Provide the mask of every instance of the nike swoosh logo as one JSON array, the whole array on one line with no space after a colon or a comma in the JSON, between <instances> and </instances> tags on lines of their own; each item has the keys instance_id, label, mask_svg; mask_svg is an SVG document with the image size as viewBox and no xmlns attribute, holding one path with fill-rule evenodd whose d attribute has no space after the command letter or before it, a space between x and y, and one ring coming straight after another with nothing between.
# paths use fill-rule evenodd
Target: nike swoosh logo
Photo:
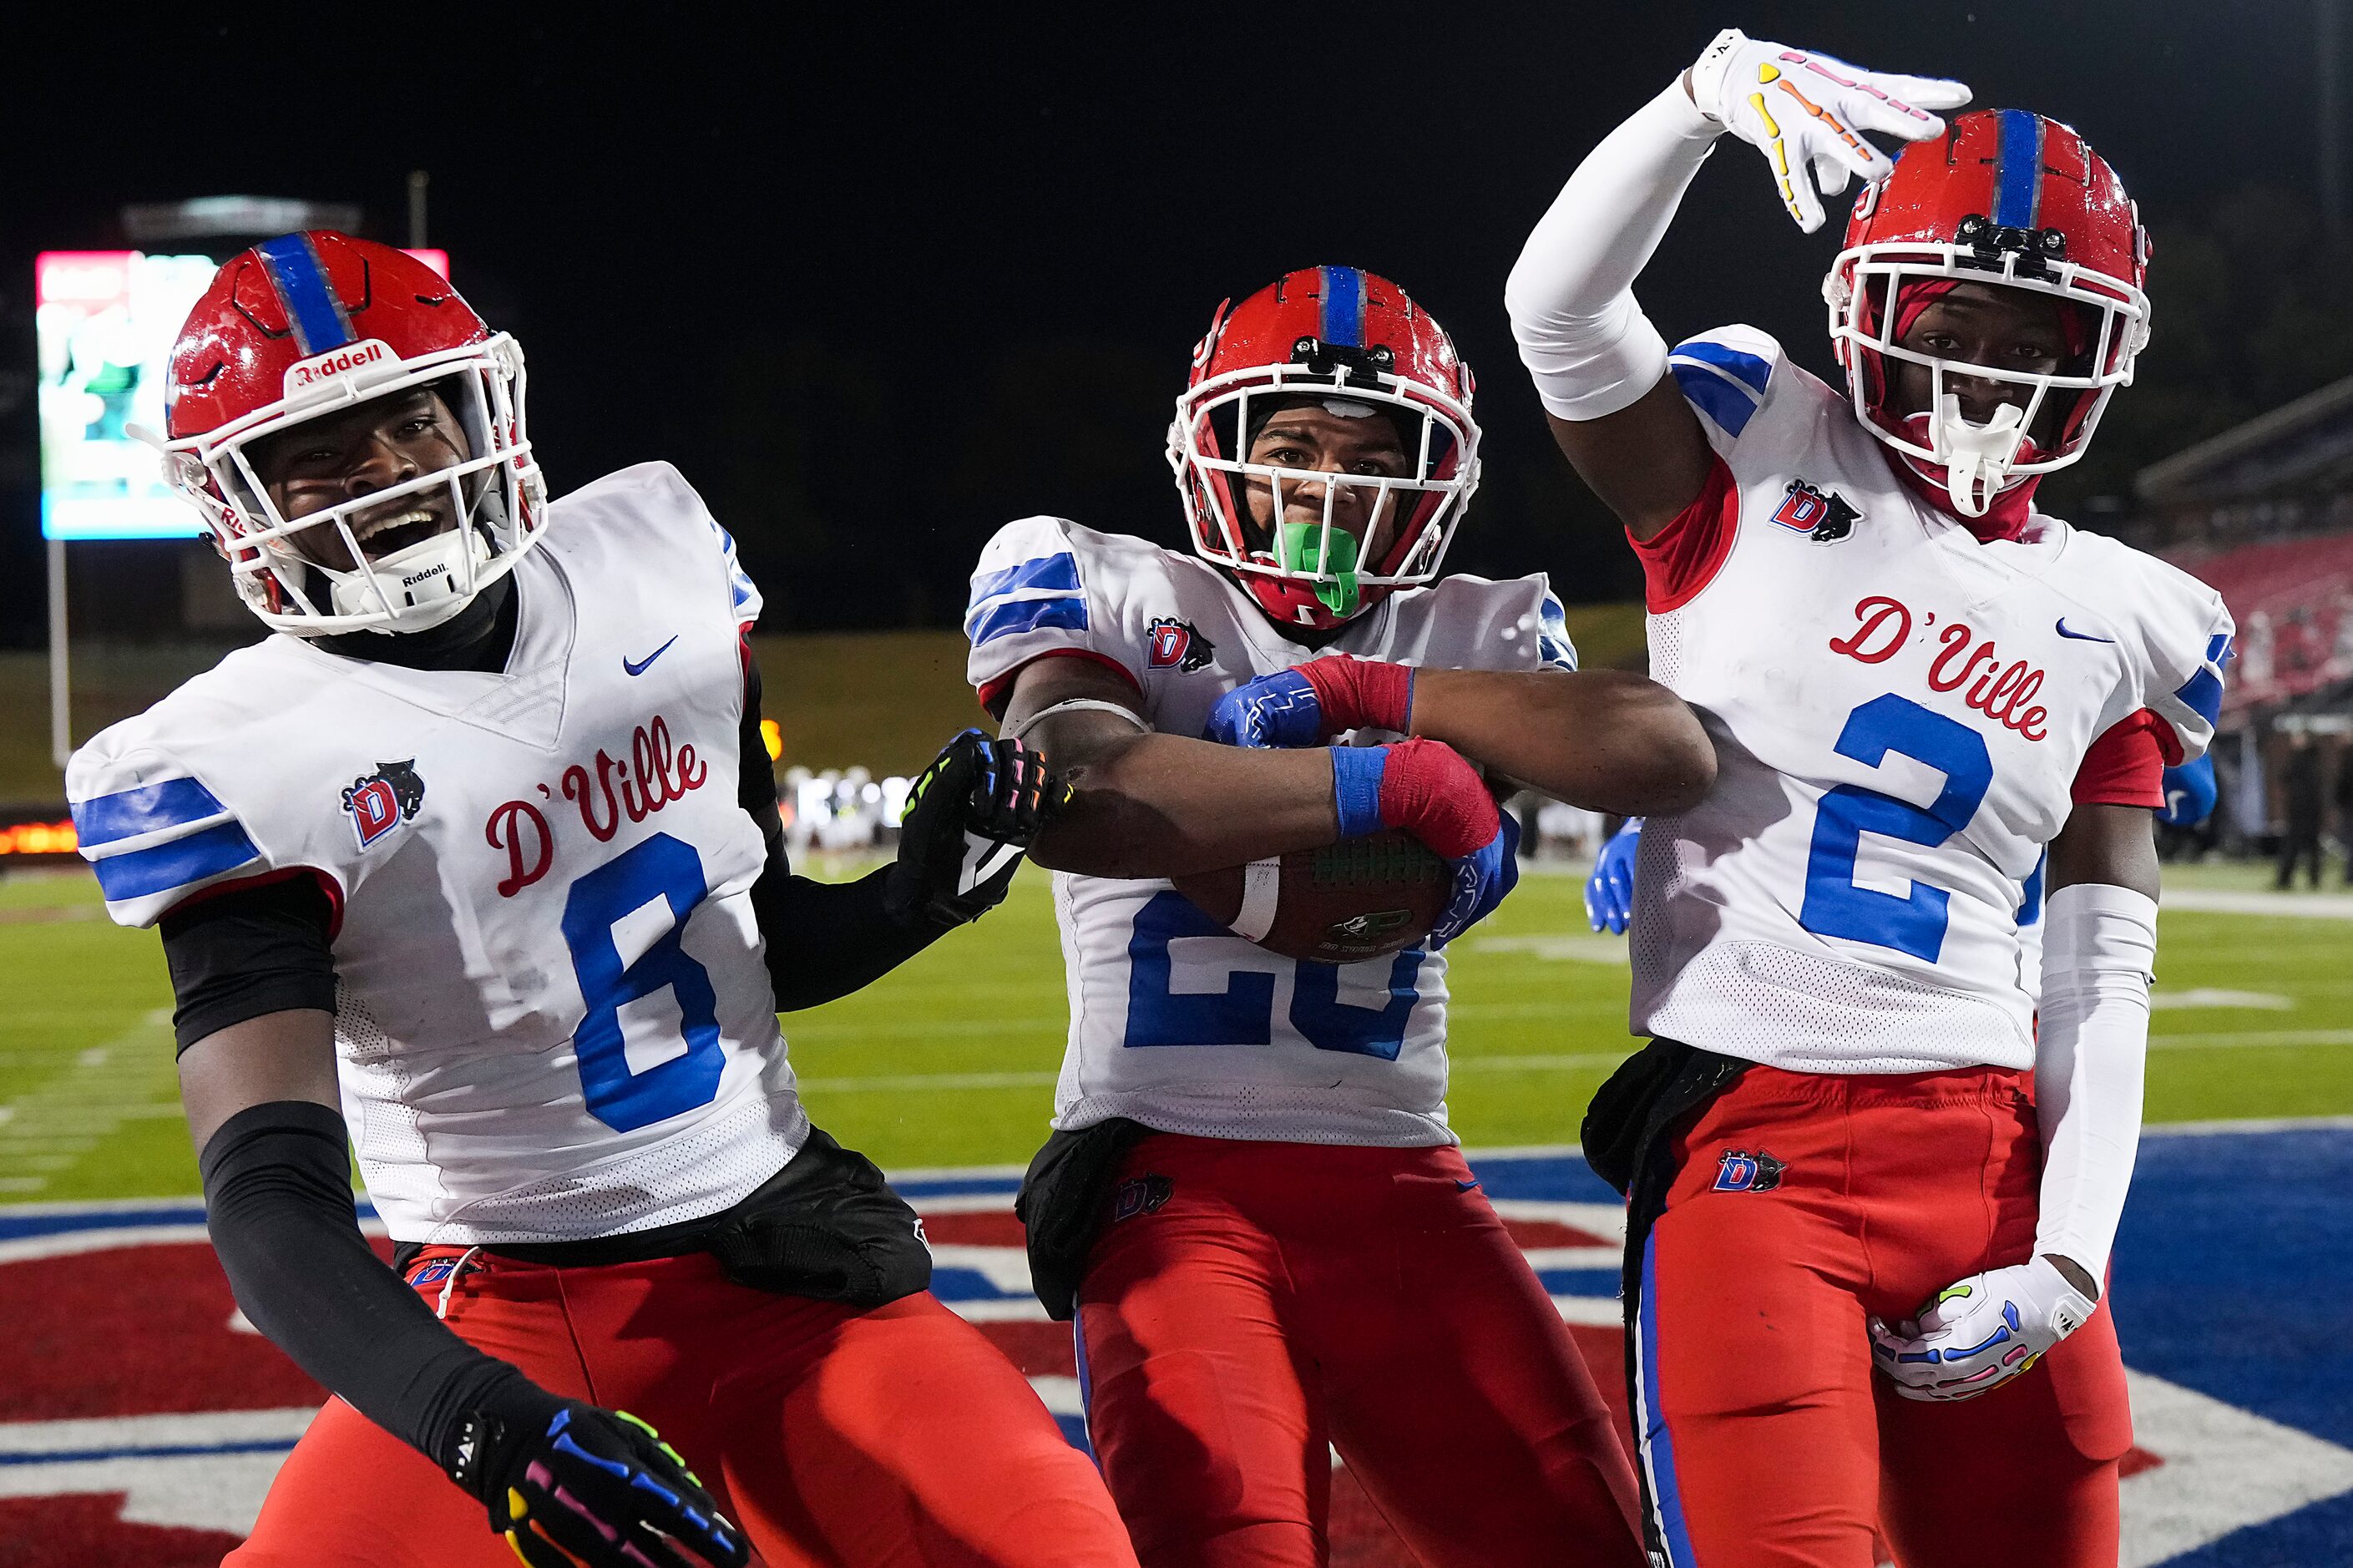
<instances>
[{"instance_id":1,"label":"nike swoosh logo","mask_svg":"<svg viewBox=\"0 0 2353 1568\"><path fill-rule=\"evenodd\" d=\"M1455 1183L1460 1192L1467 1192L1481 1186L1481 1179L1474 1178L1466 1182L1457 1178Z\"/></svg>"},{"instance_id":2,"label":"nike swoosh logo","mask_svg":"<svg viewBox=\"0 0 2353 1568\"><path fill-rule=\"evenodd\" d=\"M638 677L678 640L677 634L640 661L631 661L624 655L623 663L627 675L632 678Z\"/></svg>"},{"instance_id":3,"label":"nike swoosh logo","mask_svg":"<svg viewBox=\"0 0 2353 1568\"><path fill-rule=\"evenodd\" d=\"M2116 639L2068 630L2063 616L2056 623L2056 630L2063 638L2077 640L2085 640L2113 644Z\"/></svg>"}]
</instances>

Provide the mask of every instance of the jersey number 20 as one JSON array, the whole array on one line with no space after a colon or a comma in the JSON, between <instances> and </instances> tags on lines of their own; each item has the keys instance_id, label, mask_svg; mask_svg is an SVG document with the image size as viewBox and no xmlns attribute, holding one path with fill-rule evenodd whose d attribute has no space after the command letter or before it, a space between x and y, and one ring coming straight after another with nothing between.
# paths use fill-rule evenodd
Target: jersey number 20
<instances>
[{"instance_id":1,"label":"jersey number 20","mask_svg":"<svg viewBox=\"0 0 2353 1568\"><path fill-rule=\"evenodd\" d=\"M1276 974L1261 970L1229 970L1223 989L1213 992L1175 991L1170 942L1182 938L1214 937L1234 940L1231 931L1213 920L1179 892L1160 891L1137 912L1129 949L1131 963L1126 1047L1271 1045ZM1416 984L1424 952L1410 947L1391 959L1385 1001L1376 1007L1339 1000L1339 966L1261 954L1270 965L1293 963L1293 984L1288 1016L1293 1027L1314 1048L1395 1060L1400 1052L1409 1015L1419 998Z\"/></svg>"},{"instance_id":2,"label":"jersey number 20","mask_svg":"<svg viewBox=\"0 0 2353 1568\"><path fill-rule=\"evenodd\" d=\"M708 971L680 945L687 918L708 893L706 874L695 848L669 834L656 834L573 882L560 922L586 1008L574 1037L586 1108L615 1131L629 1131L709 1102L717 1092L724 1062L712 984ZM679 1012L686 1049L640 1071L631 1069L620 1010L624 1005L670 990ZM667 929L632 962L624 963L615 937L617 924L659 900L668 905Z\"/></svg>"},{"instance_id":3,"label":"jersey number 20","mask_svg":"<svg viewBox=\"0 0 2353 1568\"><path fill-rule=\"evenodd\" d=\"M1827 792L1819 803L1799 924L1818 934L1891 948L1933 963L1937 958L1948 926L1949 892L1915 881L1905 897L1862 888L1853 882L1861 835L1867 832L1926 847L1940 846L1968 824L1992 784L1992 765L1985 740L1976 731L1898 695L1886 694L1863 703L1850 714L1834 748L1840 754L1877 768L1893 751L1943 773L1946 784L1926 809L1859 785L1844 784Z\"/></svg>"}]
</instances>

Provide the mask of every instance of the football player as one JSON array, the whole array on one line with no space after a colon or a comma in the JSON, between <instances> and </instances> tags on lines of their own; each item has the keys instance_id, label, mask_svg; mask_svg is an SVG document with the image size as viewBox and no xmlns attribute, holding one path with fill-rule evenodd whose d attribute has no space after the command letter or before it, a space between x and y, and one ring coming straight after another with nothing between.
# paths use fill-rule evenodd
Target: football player
<instances>
[{"instance_id":1,"label":"football player","mask_svg":"<svg viewBox=\"0 0 2353 1568\"><path fill-rule=\"evenodd\" d=\"M1031 850L1054 870L1072 1015L1052 1139L1033 1166L1021 1201L1040 1299L1076 1323L1091 1436L1145 1563L1320 1564L1334 1447L1423 1562L1435 1564L1639 1563L1631 1470L1559 1315L1481 1192L1445 1119L1446 942L1493 905L1516 874L1511 831L1474 764L1583 805L1629 811L1687 806L1710 783L1709 752L1694 716L1659 686L1621 673L1577 673L1561 609L1541 574L1505 582L1440 574L1442 554L1479 474L1471 376L1440 326L1390 281L1350 267L1297 270L1212 320L1169 438L1194 554L1042 516L1008 525L973 575L970 675L986 707L1069 773L1075 796ZM1454 864L1456 897L1426 942L1371 962L1337 965L1282 958L1209 917L1167 879L1363 836L1401 827Z\"/></svg>"},{"instance_id":2,"label":"football player","mask_svg":"<svg viewBox=\"0 0 2353 1568\"><path fill-rule=\"evenodd\" d=\"M1019 851L1060 792L1024 747L965 732L921 779L892 866L841 887L789 874L746 636L761 607L728 537L671 467L628 468L550 503L526 432L522 353L424 265L386 246L319 231L276 238L228 261L194 310L171 355L166 467L204 514L246 602L276 633L86 744L68 770L75 821L115 920L160 927L175 991L180 1076L215 1244L246 1316L335 1394L289 1458L235 1563L672 1568L746 1562L1134 1563L1111 1500L1011 1364L931 1296L919 1223L871 1164L810 1125L776 1017L863 986L1001 899ZM353 1222L347 1134L398 1269L379 1263Z\"/></svg>"},{"instance_id":3,"label":"football player","mask_svg":"<svg viewBox=\"0 0 2353 1568\"><path fill-rule=\"evenodd\" d=\"M2116 174L2070 127L2020 110L1937 118L1968 100L1959 83L1874 73L1726 30L1692 68L1589 153L1526 244L1505 295L1517 339L1570 462L1625 523L1646 573L1652 673L1706 716L1721 773L1708 799L1642 827L1632 898L1633 1028L1654 1038L1596 1099L1585 1129L1588 1155L1632 1198L1627 1264L1631 1378L1651 1550L1668 1564L1869 1564L1874 1521L1906 1564L2115 1563L2118 1462L2131 1442L2122 1367L2102 1293L2137 1137L2158 883L2151 823L2165 765L2191 761L2211 739L2232 626L2215 593L2168 565L2036 510L2038 476L2077 459L2148 334L2145 238ZM1753 329L1727 327L1668 348L1630 292L1704 159L1726 132L1760 148L1790 215L1810 233L1852 174L1866 182L1825 287L1842 387L1818 381ZM2021 933L2041 914L2039 974ZM1910 142L1893 164L1867 132Z\"/></svg>"}]
</instances>

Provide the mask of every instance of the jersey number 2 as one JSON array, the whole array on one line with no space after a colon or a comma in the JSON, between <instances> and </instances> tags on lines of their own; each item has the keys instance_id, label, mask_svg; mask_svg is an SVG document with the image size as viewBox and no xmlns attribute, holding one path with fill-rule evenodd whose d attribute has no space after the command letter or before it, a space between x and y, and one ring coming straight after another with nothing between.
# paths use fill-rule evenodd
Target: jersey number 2
<instances>
[{"instance_id":1,"label":"jersey number 2","mask_svg":"<svg viewBox=\"0 0 2353 1568\"><path fill-rule=\"evenodd\" d=\"M630 1131L709 1102L717 1092L723 1065L715 993L707 969L683 951L680 939L689 915L707 895L707 878L694 847L667 834L656 834L573 882L560 922L586 1008L574 1037L586 1108L601 1121L618 1131ZM686 1048L638 1071L629 1062L621 1007L668 990L676 1004ZM616 926L659 900L668 907L664 932L631 962L624 963L616 938Z\"/></svg>"},{"instance_id":2,"label":"jersey number 2","mask_svg":"<svg viewBox=\"0 0 2353 1568\"><path fill-rule=\"evenodd\" d=\"M1892 751L1944 773L1946 784L1926 809L1856 784L1843 784L1826 792L1819 805L1799 923L1817 934L1887 947L1934 963L1939 955L1948 923L1949 892L1915 881L1905 896L1858 887L1854 881L1861 835L1867 832L1926 847L1939 846L1968 826L1992 784L1992 764L1984 738L1969 727L1892 693L1864 702L1851 713L1833 749L1868 766L1879 767Z\"/></svg>"}]
</instances>

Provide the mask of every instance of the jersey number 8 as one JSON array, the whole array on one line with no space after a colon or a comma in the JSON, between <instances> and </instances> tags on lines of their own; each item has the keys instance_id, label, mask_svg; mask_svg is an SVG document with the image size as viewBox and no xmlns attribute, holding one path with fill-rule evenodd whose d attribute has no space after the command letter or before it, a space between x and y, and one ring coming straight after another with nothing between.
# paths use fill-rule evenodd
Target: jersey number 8
<instances>
[{"instance_id":1,"label":"jersey number 8","mask_svg":"<svg viewBox=\"0 0 2353 1568\"><path fill-rule=\"evenodd\" d=\"M586 1109L618 1132L632 1131L709 1102L717 1092L724 1063L713 988L708 971L681 946L681 935L692 910L708 894L706 873L693 847L667 834L656 834L573 882L560 922L586 1008L574 1037ZM673 994L686 1048L638 1072L631 1068L620 1009L627 1004L668 991ZM632 962L624 963L616 938L616 926L659 900L668 906L668 929Z\"/></svg>"}]
</instances>

